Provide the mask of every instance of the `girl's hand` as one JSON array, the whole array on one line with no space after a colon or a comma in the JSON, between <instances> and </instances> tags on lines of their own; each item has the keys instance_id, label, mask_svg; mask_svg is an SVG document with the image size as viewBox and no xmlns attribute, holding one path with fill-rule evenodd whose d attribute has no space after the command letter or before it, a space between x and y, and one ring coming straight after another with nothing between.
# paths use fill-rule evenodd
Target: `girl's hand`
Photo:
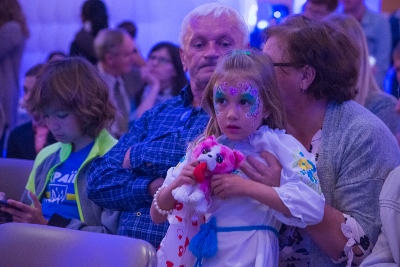
<instances>
[{"instance_id":1,"label":"girl's hand","mask_svg":"<svg viewBox=\"0 0 400 267\"><path fill-rule=\"evenodd\" d=\"M14 222L26 223L47 225L48 221L43 217L41 204L36 195L29 191L28 190L28 194L33 203L33 207L25 204L21 202L10 199L6 201L8 205L0 208L1 211L11 214Z\"/></svg>"},{"instance_id":2,"label":"girl's hand","mask_svg":"<svg viewBox=\"0 0 400 267\"><path fill-rule=\"evenodd\" d=\"M262 183L269 186L276 187L280 187L280 180L282 167L278 160L270 153L266 151L262 151L260 155L267 163L267 164L264 163L251 156L248 156L245 163L240 169L251 179L257 182Z\"/></svg>"},{"instance_id":3,"label":"girl's hand","mask_svg":"<svg viewBox=\"0 0 400 267\"><path fill-rule=\"evenodd\" d=\"M246 184L250 181L234 174L217 174L212 176L211 181L211 189L214 195L223 199L229 197L246 196L245 189L247 188Z\"/></svg>"},{"instance_id":4,"label":"girl's hand","mask_svg":"<svg viewBox=\"0 0 400 267\"><path fill-rule=\"evenodd\" d=\"M194 178L193 172L195 168L199 163L198 161L194 161L189 164L185 165L182 169L180 174L179 175L171 184L172 189L174 189L184 184L188 184L195 185L196 183L195 176Z\"/></svg>"}]
</instances>

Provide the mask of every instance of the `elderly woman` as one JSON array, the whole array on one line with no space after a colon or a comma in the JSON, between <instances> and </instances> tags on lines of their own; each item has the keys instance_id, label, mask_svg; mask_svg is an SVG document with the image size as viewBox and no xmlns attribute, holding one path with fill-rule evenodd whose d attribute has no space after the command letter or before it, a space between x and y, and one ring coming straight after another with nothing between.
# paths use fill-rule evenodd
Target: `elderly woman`
<instances>
[{"instance_id":1,"label":"elderly woman","mask_svg":"<svg viewBox=\"0 0 400 267\"><path fill-rule=\"evenodd\" d=\"M382 122L362 106L351 100L355 97L358 72L359 53L351 41L343 34L333 30L325 24L313 22L301 16L294 16L282 24L268 28L266 32L267 38L263 51L270 56L274 64L279 86L287 113L287 131L295 137L311 152L315 154L318 174L326 201L323 220L318 224L301 229L288 227L281 228L280 266L342 266L360 263L365 256L369 254L380 230L379 207L379 194L385 179L390 171L400 164L400 153L394 136ZM263 176L265 181L271 183L270 169L279 169L277 163L264 155L270 165L258 164L250 157L254 170L246 168L246 172L254 179L260 180ZM337 265L333 261L342 263Z\"/></svg>"}]
</instances>

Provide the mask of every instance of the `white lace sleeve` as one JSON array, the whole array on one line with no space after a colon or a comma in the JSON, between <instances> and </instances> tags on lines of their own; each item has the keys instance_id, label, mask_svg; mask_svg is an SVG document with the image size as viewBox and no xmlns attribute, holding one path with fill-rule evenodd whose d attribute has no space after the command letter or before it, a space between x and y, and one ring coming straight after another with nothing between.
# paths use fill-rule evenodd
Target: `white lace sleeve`
<instances>
[{"instance_id":1,"label":"white lace sleeve","mask_svg":"<svg viewBox=\"0 0 400 267\"><path fill-rule=\"evenodd\" d=\"M341 258L337 261L331 260L335 263L341 263L347 261L346 267L355 266L360 265L363 260L371 253L374 245L365 234L364 230L362 228L354 218L347 214L343 214L345 218L345 223L342 223L341 228L342 232L348 240L343 250ZM355 254L353 251L353 247L357 246L361 250L361 254Z\"/></svg>"}]
</instances>

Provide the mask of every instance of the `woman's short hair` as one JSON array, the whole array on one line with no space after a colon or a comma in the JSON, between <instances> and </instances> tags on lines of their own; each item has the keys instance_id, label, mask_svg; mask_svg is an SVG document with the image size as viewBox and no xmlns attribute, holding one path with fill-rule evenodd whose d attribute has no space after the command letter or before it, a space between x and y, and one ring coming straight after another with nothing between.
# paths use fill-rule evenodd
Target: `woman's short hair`
<instances>
[{"instance_id":1,"label":"woman's short hair","mask_svg":"<svg viewBox=\"0 0 400 267\"><path fill-rule=\"evenodd\" d=\"M282 47L284 61L295 64L301 67L308 65L314 68L316 75L307 92L317 99L326 99L336 101L341 104L344 101L354 99L356 92L356 88L358 77L359 52L357 48L347 35L339 31L335 30L325 23L317 22L312 21L301 15L293 15L285 20L282 24L266 28L265 35L266 39L273 37L277 38Z\"/></svg>"},{"instance_id":2,"label":"woman's short hair","mask_svg":"<svg viewBox=\"0 0 400 267\"><path fill-rule=\"evenodd\" d=\"M114 119L116 113L116 109L109 96L109 89L93 65L83 58L76 57L72 57L46 63L40 72L26 104L28 111L33 114L37 112L41 113L51 105L71 111L76 115L82 129L82 133L92 137L96 137L102 129L110 126Z\"/></svg>"}]
</instances>

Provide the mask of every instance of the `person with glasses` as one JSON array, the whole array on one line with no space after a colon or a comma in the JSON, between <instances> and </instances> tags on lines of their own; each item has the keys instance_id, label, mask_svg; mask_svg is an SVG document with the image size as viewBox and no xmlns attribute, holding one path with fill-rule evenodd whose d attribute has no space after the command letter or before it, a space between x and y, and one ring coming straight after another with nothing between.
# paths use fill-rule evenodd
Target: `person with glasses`
<instances>
[{"instance_id":1,"label":"person with glasses","mask_svg":"<svg viewBox=\"0 0 400 267\"><path fill-rule=\"evenodd\" d=\"M160 42L153 46L150 50L146 65L140 69L141 73L141 78L146 84L142 95L140 104L135 111L136 118L140 118L144 112L148 110L157 104L167 100L179 94L181 90L188 82L185 72L184 72L182 63L180 59L179 48L177 45L169 42Z\"/></svg>"},{"instance_id":2,"label":"person with glasses","mask_svg":"<svg viewBox=\"0 0 400 267\"><path fill-rule=\"evenodd\" d=\"M249 39L247 26L242 16L233 8L225 4L217 3L208 3L195 8L185 17L181 26L180 39L180 53L184 70L188 72L190 83L183 88L180 95L157 105L143 114L141 118L136 121L127 134L123 135L115 147L105 155L94 162L88 175L88 192L89 198L99 205L122 211L118 234L145 240L149 242L157 249L168 228L168 223L156 224L151 221L150 212L153 196L162 185L168 169L176 164L185 153L187 145L203 132L209 119L209 115L200 107L203 93L220 58L233 49L242 49L248 47Z\"/></svg>"},{"instance_id":3,"label":"person with glasses","mask_svg":"<svg viewBox=\"0 0 400 267\"><path fill-rule=\"evenodd\" d=\"M380 229L379 206L379 194L383 183L390 171L400 165L400 151L393 135L381 120L353 100L356 94L359 64L359 53L357 48L346 35L329 27L325 22L314 22L300 15L289 17L284 23L266 29L266 42L262 51L269 55L274 63L286 63L277 65L275 69L279 87L287 115L287 132L300 141L316 157L316 166L322 190L326 200L323 219L320 223L301 229L289 226L281 228L281 236L280 266L349 266L358 265L371 251L371 244L376 242ZM258 162L256 170L251 177L259 177L266 176L265 164Z\"/></svg>"}]
</instances>

